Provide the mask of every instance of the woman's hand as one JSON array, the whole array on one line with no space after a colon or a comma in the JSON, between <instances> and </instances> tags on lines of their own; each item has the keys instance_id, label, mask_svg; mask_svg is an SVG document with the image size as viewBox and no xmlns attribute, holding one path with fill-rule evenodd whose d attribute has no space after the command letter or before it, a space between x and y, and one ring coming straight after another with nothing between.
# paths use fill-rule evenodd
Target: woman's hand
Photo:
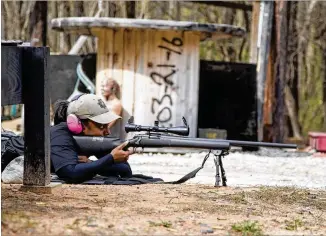
<instances>
[{"instance_id":1,"label":"woman's hand","mask_svg":"<svg viewBox=\"0 0 326 236\"><path fill-rule=\"evenodd\" d=\"M93 161L89 160L87 156L78 156L78 162L81 163L88 163Z\"/></svg>"},{"instance_id":2,"label":"woman's hand","mask_svg":"<svg viewBox=\"0 0 326 236\"><path fill-rule=\"evenodd\" d=\"M111 151L111 156L112 154L115 163L124 162L128 161L130 153L131 154L133 153L129 150L125 151L123 149L128 143L129 142L125 142L117 147Z\"/></svg>"}]
</instances>

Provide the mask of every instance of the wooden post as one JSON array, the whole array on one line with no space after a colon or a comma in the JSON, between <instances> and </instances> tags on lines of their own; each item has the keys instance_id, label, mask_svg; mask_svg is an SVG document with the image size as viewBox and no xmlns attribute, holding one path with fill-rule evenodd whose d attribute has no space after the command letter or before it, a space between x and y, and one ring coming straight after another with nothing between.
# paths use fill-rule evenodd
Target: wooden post
<instances>
[{"instance_id":1,"label":"wooden post","mask_svg":"<svg viewBox=\"0 0 326 236\"><path fill-rule=\"evenodd\" d=\"M24 173L23 186L45 186L50 184L50 132L49 134L50 125L49 110L50 100L47 65L49 54L49 48L45 47L24 47L21 41L6 41L1 43L1 63L2 67L1 74L1 81L2 85L1 92L1 105L25 104L25 127L24 138L25 142L24 159Z\"/></svg>"},{"instance_id":2,"label":"wooden post","mask_svg":"<svg viewBox=\"0 0 326 236\"><path fill-rule=\"evenodd\" d=\"M50 184L50 135L49 131L50 127L49 109L50 101L47 66L49 54L49 48L45 47L22 47L22 73L23 95L23 99L25 107L25 126L24 137L25 141L24 164L24 176L23 185L44 186Z\"/></svg>"},{"instance_id":3,"label":"wooden post","mask_svg":"<svg viewBox=\"0 0 326 236\"><path fill-rule=\"evenodd\" d=\"M273 17L274 1L264 1L263 4L262 24L262 28L261 33L258 37L260 37L260 47L258 55L257 70L257 110L258 140L262 142L263 136L263 115L264 93L265 83L267 71L268 61L268 57L270 48L270 44L272 31L272 21Z\"/></svg>"}]
</instances>

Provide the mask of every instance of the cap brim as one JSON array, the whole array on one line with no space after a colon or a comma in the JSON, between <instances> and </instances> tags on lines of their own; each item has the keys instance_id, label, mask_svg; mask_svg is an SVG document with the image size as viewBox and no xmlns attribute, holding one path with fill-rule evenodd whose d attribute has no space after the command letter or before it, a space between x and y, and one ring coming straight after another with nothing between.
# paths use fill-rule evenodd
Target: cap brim
<instances>
[{"instance_id":1,"label":"cap brim","mask_svg":"<svg viewBox=\"0 0 326 236\"><path fill-rule=\"evenodd\" d=\"M100 115L89 118L87 118L97 123L102 124L108 124L116 120L121 118L121 117L112 112L109 111L109 112L104 113Z\"/></svg>"}]
</instances>

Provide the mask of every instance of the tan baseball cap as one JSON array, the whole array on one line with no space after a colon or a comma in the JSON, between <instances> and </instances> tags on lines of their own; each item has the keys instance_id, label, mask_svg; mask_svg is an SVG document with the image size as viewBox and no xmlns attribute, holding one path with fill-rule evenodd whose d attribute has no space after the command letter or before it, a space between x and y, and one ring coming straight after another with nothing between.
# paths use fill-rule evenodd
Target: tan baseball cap
<instances>
[{"instance_id":1,"label":"tan baseball cap","mask_svg":"<svg viewBox=\"0 0 326 236\"><path fill-rule=\"evenodd\" d=\"M96 95L92 94L85 94L81 96L76 100L71 102L70 102L67 110L67 114L74 114L80 118L81 119L89 119L97 123L104 124L108 124L116 120L121 118L108 108L102 99Z\"/></svg>"}]
</instances>

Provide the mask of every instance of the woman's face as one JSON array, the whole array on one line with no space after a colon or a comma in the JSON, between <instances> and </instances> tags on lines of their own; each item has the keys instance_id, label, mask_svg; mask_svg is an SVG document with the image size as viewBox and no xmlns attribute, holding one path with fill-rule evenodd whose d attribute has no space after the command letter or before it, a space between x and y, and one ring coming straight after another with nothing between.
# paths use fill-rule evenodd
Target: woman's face
<instances>
[{"instance_id":1,"label":"woman's face","mask_svg":"<svg viewBox=\"0 0 326 236\"><path fill-rule=\"evenodd\" d=\"M88 120L88 121L84 126L83 134L89 136L106 136L110 134L110 132L108 124L99 124L94 122L90 120Z\"/></svg>"},{"instance_id":2,"label":"woman's face","mask_svg":"<svg viewBox=\"0 0 326 236\"><path fill-rule=\"evenodd\" d=\"M113 94L113 90L114 88L113 83L112 81L108 81L106 82L102 85L102 89L101 90L103 96L109 96Z\"/></svg>"}]
</instances>

